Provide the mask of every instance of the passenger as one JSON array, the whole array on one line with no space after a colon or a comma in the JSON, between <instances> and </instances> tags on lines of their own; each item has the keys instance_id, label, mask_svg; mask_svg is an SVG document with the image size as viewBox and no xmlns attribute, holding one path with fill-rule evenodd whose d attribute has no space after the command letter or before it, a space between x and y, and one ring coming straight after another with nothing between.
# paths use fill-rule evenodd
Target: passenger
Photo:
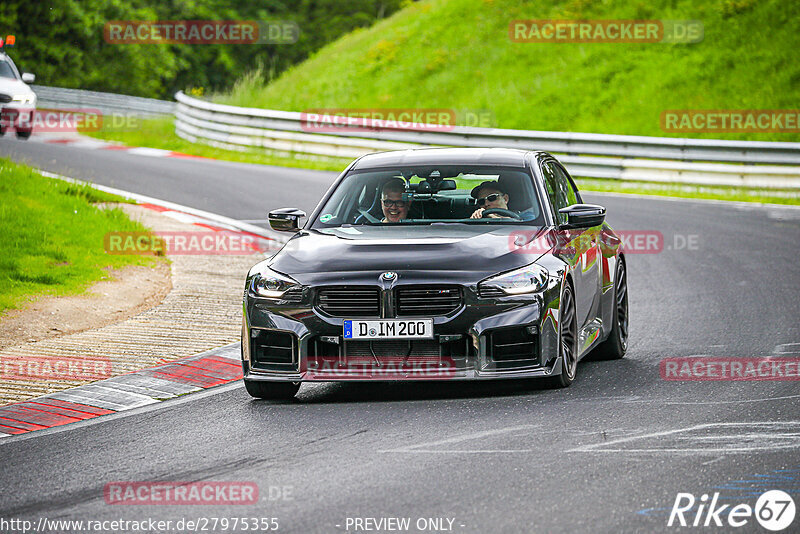
<instances>
[{"instance_id":1,"label":"passenger","mask_svg":"<svg viewBox=\"0 0 800 534\"><path fill-rule=\"evenodd\" d=\"M403 196L406 192L406 186L403 178L392 178L383 185L381 189L381 201L384 218L381 222L388 223L386 222L395 223L407 219L411 202L403 200Z\"/></svg>"},{"instance_id":2,"label":"passenger","mask_svg":"<svg viewBox=\"0 0 800 534\"><path fill-rule=\"evenodd\" d=\"M476 199L476 204L478 208L469 218L482 218L484 211L491 209L503 209L519 214L521 220L526 221L534 220L537 216L532 209L528 209L522 212L517 212L508 208L509 196L503 186L496 181L486 181L472 189L471 196ZM487 216L490 218L512 218L508 216L494 213Z\"/></svg>"}]
</instances>

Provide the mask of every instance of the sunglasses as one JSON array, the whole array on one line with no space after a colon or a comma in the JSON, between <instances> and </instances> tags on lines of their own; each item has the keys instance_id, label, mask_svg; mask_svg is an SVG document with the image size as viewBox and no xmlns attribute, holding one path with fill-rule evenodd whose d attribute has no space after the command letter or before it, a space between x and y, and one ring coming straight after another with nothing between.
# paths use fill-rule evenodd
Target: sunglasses
<instances>
[{"instance_id":1,"label":"sunglasses","mask_svg":"<svg viewBox=\"0 0 800 534\"><path fill-rule=\"evenodd\" d=\"M497 200L501 197L501 193L495 193L493 194L487 195L486 197L480 198L476 201L477 206L483 206L487 201L489 202L493 202Z\"/></svg>"},{"instance_id":2,"label":"sunglasses","mask_svg":"<svg viewBox=\"0 0 800 534\"><path fill-rule=\"evenodd\" d=\"M401 207L399 208L405 207L408 203L408 202L400 200L396 200L382 199L382 201L383 205L390 208L395 207Z\"/></svg>"}]
</instances>

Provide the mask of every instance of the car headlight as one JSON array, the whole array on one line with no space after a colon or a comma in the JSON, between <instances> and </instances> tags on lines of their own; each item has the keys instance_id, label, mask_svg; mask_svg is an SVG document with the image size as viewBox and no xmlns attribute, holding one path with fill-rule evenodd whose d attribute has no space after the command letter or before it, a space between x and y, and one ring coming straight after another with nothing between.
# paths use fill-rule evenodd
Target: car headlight
<instances>
[{"instance_id":1,"label":"car headlight","mask_svg":"<svg viewBox=\"0 0 800 534\"><path fill-rule=\"evenodd\" d=\"M27 105L34 105L36 98L36 96L32 94L25 94L21 95L13 95L12 102Z\"/></svg>"},{"instance_id":2,"label":"car headlight","mask_svg":"<svg viewBox=\"0 0 800 534\"><path fill-rule=\"evenodd\" d=\"M256 275L253 279L251 289L257 295L268 298L279 299L291 288L301 286L297 282L287 276L280 274L265 267L264 271Z\"/></svg>"},{"instance_id":3,"label":"car headlight","mask_svg":"<svg viewBox=\"0 0 800 534\"><path fill-rule=\"evenodd\" d=\"M549 273L545 268L537 264L532 264L527 266L503 273L487 279L479 283L479 289L483 291L494 289L498 289L509 295L513 295L531 293L540 291L546 287Z\"/></svg>"}]
</instances>

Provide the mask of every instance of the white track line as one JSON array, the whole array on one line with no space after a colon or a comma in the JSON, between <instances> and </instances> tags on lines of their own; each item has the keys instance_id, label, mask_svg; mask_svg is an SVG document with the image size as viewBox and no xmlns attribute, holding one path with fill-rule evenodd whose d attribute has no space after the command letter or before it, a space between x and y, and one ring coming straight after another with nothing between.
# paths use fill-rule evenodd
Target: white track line
<instances>
[{"instance_id":1,"label":"white track line","mask_svg":"<svg viewBox=\"0 0 800 534\"><path fill-rule=\"evenodd\" d=\"M36 168L37 172L44 176L78 184L85 184L95 189L143 203L155 204L172 210L187 213L211 221L266 237L281 243L286 242L286 237L258 226L220 215L160 199L80 180L42 170Z\"/></svg>"},{"instance_id":2,"label":"white track line","mask_svg":"<svg viewBox=\"0 0 800 534\"><path fill-rule=\"evenodd\" d=\"M786 426L793 426L800 429L800 421L770 421L766 422L728 422L701 424L688 427L628 437L582 446L565 451L569 452L579 452L602 453L614 452L631 453L672 453L701 454L740 453L800 448L800 434L793 432L777 434L769 432L766 437L773 438L788 437L791 442L785 445L770 444L728 448L656 448L642 449L608 448L610 446L651 438L660 438L671 435L708 429L744 427L746 429L752 429L756 427L767 429ZM729 434L718 437L732 441L738 438L750 434ZM694 439L702 438L698 436Z\"/></svg>"},{"instance_id":3,"label":"white track line","mask_svg":"<svg viewBox=\"0 0 800 534\"><path fill-rule=\"evenodd\" d=\"M541 427L541 425L523 425L477 432L450 438L393 449L378 451L383 453L404 452L472 452L474 451L430 450L429 449L437 446L453 444L471 440L513 432L521 430L529 430L534 428ZM528 450L521 450L519 451L505 451L508 452L528 452Z\"/></svg>"}]
</instances>

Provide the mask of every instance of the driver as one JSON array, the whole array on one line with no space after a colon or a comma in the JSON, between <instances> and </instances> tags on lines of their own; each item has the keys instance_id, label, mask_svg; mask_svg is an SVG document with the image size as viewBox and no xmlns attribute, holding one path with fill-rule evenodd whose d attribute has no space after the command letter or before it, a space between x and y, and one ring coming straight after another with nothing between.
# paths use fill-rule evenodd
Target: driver
<instances>
[{"instance_id":1,"label":"driver","mask_svg":"<svg viewBox=\"0 0 800 534\"><path fill-rule=\"evenodd\" d=\"M472 214L470 218L482 218L484 211L491 209L502 209L510 211L508 207L509 195L503 186L498 181L486 181L472 189L471 196L476 199L477 210ZM519 213L520 219L524 221L532 220L536 218L533 210L529 209ZM487 215L490 218L510 218L510 217L494 213Z\"/></svg>"},{"instance_id":2,"label":"driver","mask_svg":"<svg viewBox=\"0 0 800 534\"><path fill-rule=\"evenodd\" d=\"M386 222L395 223L407 218L411 202L403 200L403 196L406 191L405 181L401 178L393 178L384 183L381 189L381 203L384 216L381 222L388 223Z\"/></svg>"}]
</instances>

